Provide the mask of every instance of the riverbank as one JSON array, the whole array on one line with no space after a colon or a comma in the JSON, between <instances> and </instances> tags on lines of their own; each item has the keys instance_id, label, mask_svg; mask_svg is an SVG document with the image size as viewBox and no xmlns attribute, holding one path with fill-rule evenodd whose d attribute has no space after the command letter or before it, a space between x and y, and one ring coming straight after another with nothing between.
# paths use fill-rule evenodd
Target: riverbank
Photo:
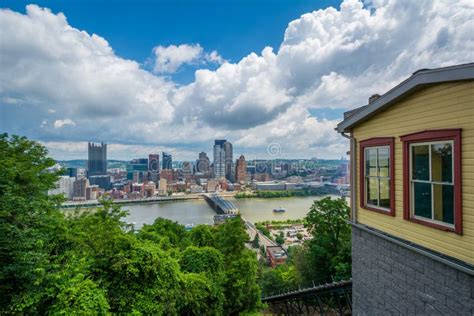
<instances>
[{"instance_id":1,"label":"riverbank","mask_svg":"<svg viewBox=\"0 0 474 316\"><path fill-rule=\"evenodd\" d=\"M151 204L155 203L176 201L199 200L203 200L204 198L203 193L199 193L197 194L188 194L165 196L148 198L132 199L116 199L112 200L113 203L122 205L141 204ZM69 201L62 204L60 208L74 208L78 207L83 208L96 207L100 205L99 200L90 200L86 201ZM235 192L219 192L219 195L225 198L231 197L235 197Z\"/></svg>"},{"instance_id":2,"label":"riverbank","mask_svg":"<svg viewBox=\"0 0 474 316\"><path fill-rule=\"evenodd\" d=\"M313 196L317 197L329 195L338 195L339 191L332 187L317 187L319 188L300 189L296 190L268 191L267 190L263 191L260 190L243 192L239 192L235 194L235 198L239 199L240 198L271 198L294 197L300 197Z\"/></svg>"}]
</instances>

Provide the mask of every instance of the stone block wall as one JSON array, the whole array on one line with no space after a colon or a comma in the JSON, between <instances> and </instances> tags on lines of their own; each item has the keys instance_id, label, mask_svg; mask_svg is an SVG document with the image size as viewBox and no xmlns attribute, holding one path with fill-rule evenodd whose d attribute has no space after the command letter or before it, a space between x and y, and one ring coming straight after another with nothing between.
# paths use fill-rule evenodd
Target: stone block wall
<instances>
[{"instance_id":1,"label":"stone block wall","mask_svg":"<svg viewBox=\"0 0 474 316\"><path fill-rule=\"evenodd\" d=\"M456 269L359 228L352 226L352 268L353 290L353 315L474 315L474 277Z\"/></svg>"}]
</instances>

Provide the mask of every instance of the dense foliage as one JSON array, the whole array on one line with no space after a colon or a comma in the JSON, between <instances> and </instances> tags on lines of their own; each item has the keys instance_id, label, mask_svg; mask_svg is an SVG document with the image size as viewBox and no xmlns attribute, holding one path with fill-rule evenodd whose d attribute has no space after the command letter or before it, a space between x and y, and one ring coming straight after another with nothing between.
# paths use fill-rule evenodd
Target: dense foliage
<instances>
[{"instance_id":1,"label":"dense foliage","mask_svg":"<svg viewBox=\"0 0 474 316\"><path fill-rule=\"evenodd\" d=\"M274 269L270 269L262 266L259 281L264 296L280 292L284 290L310 286L319 283L351 278L351 268L350 227L347 221L349 217L349 207L344 199L333 199L327 197L314 202L304 221L309 232L313 235L312 239L304 241L302 246L293 246L288 249L289 256L286 264L281 265ZM265 226L256 225L257 229Z\"/></svg>"},{"instance_id":2,"label":"dense foliage","mask_svg":"<svg viewBox=\"0 0 474 316\"><path fill-rule=\"evenodd\" d=\"M258 265L254 253L243 246L248 238L241 220L237 218L218 227L198 226L188 232L179 224L161 218L137 231L121 220L127 214L117 206L107 201L94 212L74 211L65 216L58 208L62 198L47 196L47 190L54 186L57 176L45 171L55 163L46 156L46 150L39 144L23 138L4 134L0 138L0 308L4 312L27 314L92 314L123 313L162 315L225 315L254 310L259 307L260 291L256 281Z\"/></svg>"},{"instance_id":3,"label":"dense foliage","mask_svg":"<svg viewBox=\"0 0 474 316\"><path fill-rule=\"evenodd\" d=\"M282 197L305 196L317 196L333 194L339 194L339 192L335 186L323 186L319 187L314 187L301 189L291 190L280 190L276 191L264 190L257 190L253 192L240 192L235 195L235 198L278 198Z\"/></svg>"}]
</instances>

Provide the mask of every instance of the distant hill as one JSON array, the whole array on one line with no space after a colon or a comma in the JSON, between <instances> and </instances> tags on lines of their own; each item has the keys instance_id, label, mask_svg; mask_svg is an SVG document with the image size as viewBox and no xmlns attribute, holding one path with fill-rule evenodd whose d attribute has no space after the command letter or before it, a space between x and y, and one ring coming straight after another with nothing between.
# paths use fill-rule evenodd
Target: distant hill
<instances>
[{"instance_id":1,"label":"distant hill","mask_svg":"<svg viewBox=\"0 0 474 316\"><path fill-rule=\"evenodd\" d=\"M87 163L87 159L77 159L75 160L59 160L56 162L67 168L86 168ZM116 160L108 160L108 168L125 168L126 164L128 164L128 161Z\"/></svg>"}]
</instances>

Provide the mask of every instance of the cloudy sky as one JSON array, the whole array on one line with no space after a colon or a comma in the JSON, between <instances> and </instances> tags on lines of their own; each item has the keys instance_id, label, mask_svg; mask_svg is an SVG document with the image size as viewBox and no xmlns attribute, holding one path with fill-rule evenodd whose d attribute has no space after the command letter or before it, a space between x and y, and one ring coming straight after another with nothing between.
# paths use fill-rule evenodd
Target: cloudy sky
<instances>
[{"instance_id":1,"label":"cloudy sky","mask_svg":"<svg viewBox=\"0 0 474 316\"><path fill-rule=\"evenodd\" d=\"M2 1L0 15L0 131L28 136L45 144L55 159L86 158L88 141L105 141L109 144L109 159L130 159L165 150L173 153L176 159L195 159L200 151L211 153L213 139L224 138L234 142L234 153L263 158L277 152L278 158L338 158L345 154L349 144L333 130L345 110L366 104L367 98L374 93L382 94L420 68L431 68L474 61L474 0L450 1L421 0L325 1L207 1L199 2L188 1L117 1L46 1L31 5L20 1Z\"/></svg>"}]
</instances>

